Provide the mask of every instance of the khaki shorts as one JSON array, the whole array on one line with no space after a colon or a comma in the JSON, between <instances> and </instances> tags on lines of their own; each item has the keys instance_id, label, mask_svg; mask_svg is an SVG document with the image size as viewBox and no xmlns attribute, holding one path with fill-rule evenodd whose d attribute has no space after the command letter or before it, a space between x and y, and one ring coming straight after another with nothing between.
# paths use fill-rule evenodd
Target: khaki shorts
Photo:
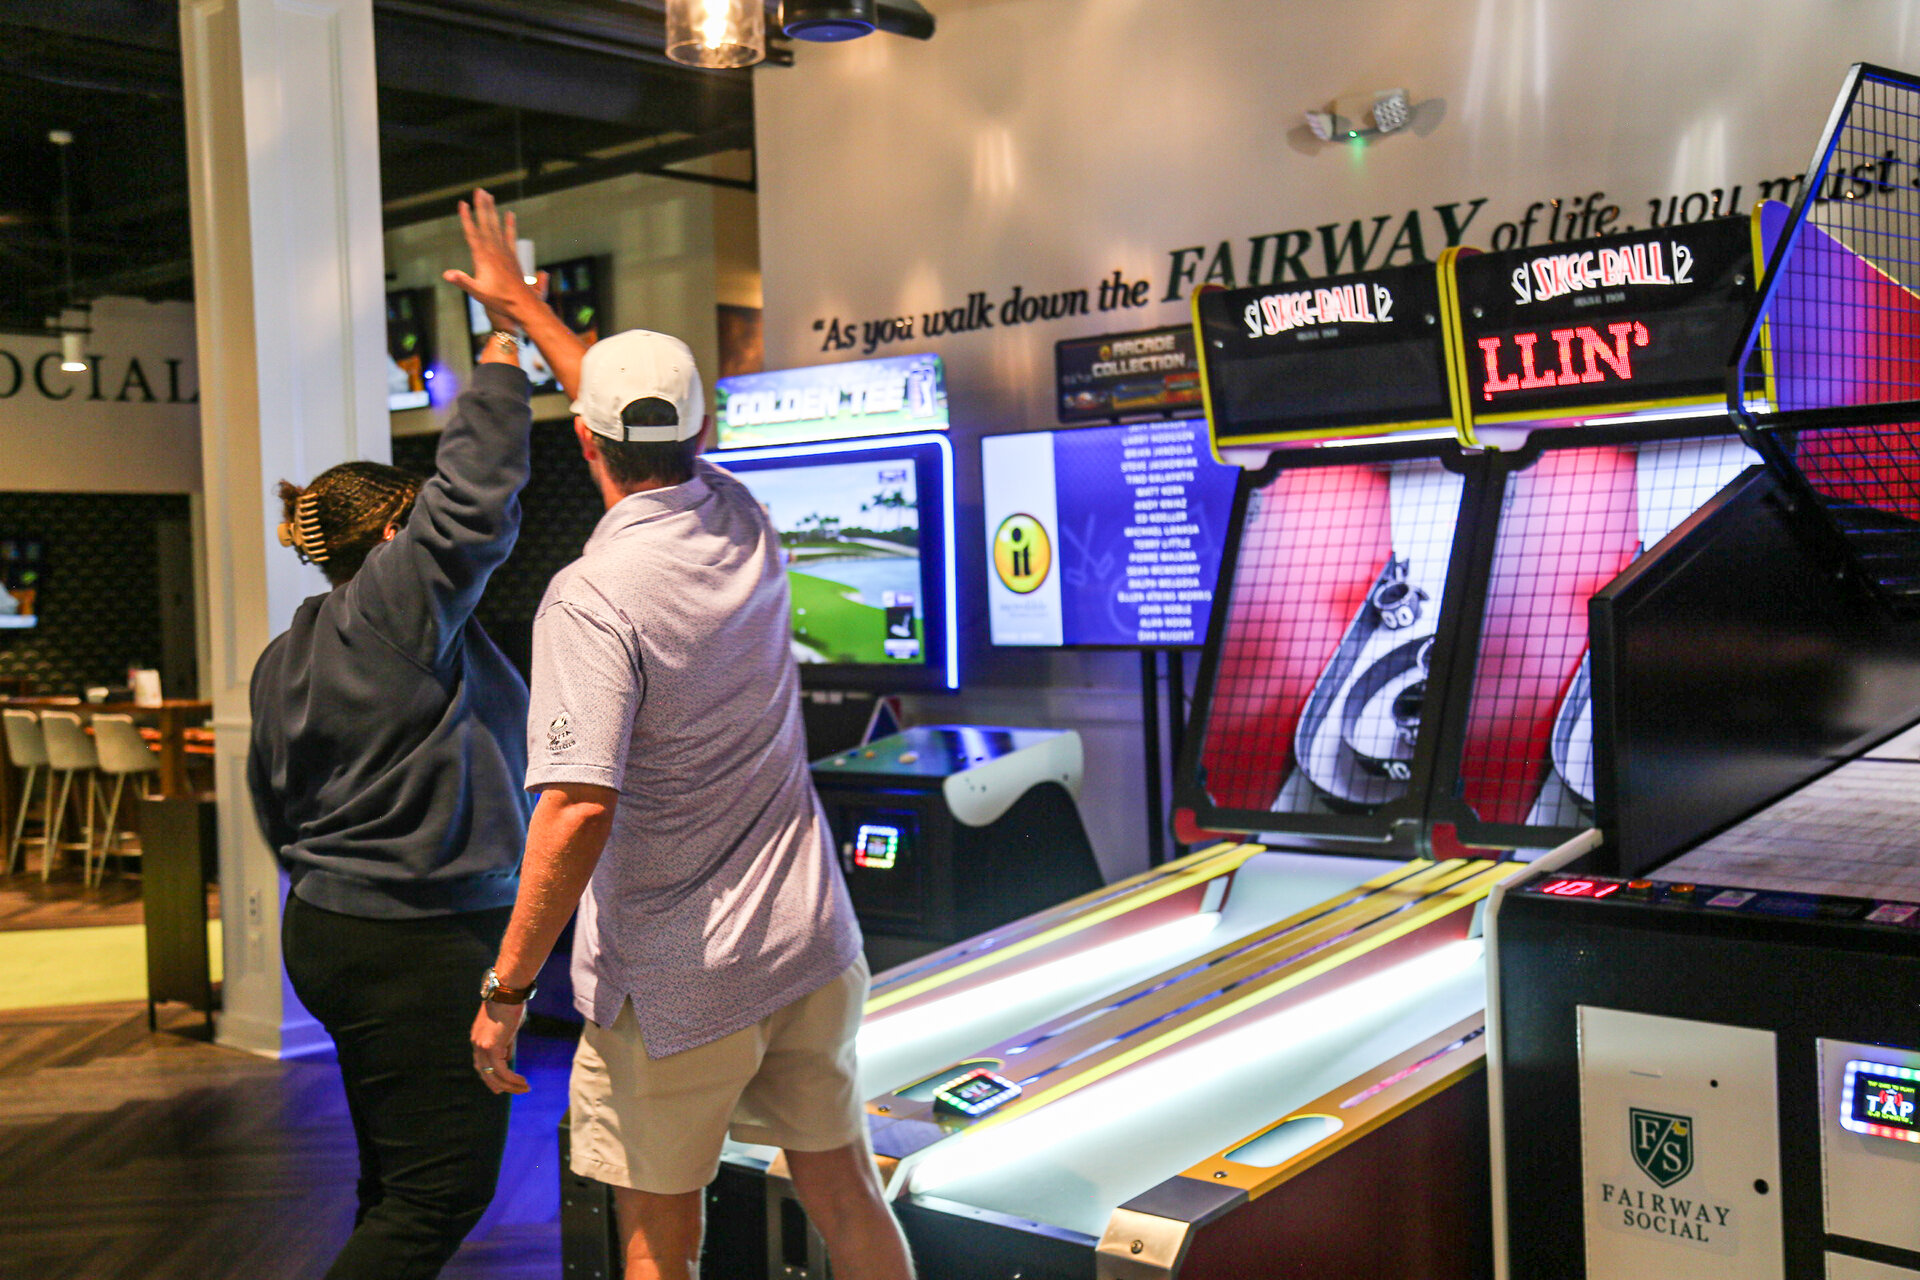
<instances>
[{"instance_id":1,"label":"khaki shorts","mask_svg":"<svg viewBox=\"0 0 1920 1280\"><path fill-rule=\"evenodd\" d=\"M679 1194L702 1188L716 1176L724 1138L803 1151L832 1150L864 1138L866 1118L856 1085L855 1040L868 988L869 972L864 956L827 986L720 1040L659 1059L648 1058L630 1001L625 1003L611 1028L587 1022L573 1064L570 1099L572 1171L617 1186L660 1194Z\"/></svg>"}]
</instances>

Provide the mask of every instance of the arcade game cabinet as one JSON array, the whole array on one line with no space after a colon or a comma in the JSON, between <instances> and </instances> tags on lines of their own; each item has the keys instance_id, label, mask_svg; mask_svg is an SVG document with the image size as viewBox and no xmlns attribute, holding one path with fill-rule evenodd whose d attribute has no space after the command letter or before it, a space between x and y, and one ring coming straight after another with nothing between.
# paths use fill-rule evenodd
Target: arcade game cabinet
<instances>
[{"instance_id":1,"label":"arcade game cabinet","mask_svg":"<svg viewBox=\"0 0 1920 1280\"><path fill-rule=\"evenodd\" d=\"M1920 405L1920 299L1906 282L1920 215L1912 189L1868 179L1890 148L1920 143L1920 79L1862 64L1851 71L1796 206L1761 210L1767 273L1729 369L1729 405L1764 464L1748 469L1593 599L1592 704L1595 824L1497 895L1488 932L1495 963L1495 1151L1500 1275L1620 1280L1653 1276L1891 1280L1920 1274L1920 1064L1920 734Z\"/></svg>"},{"instance_id":2,"label":"arcade game cabinet","mask_svg":"<svg viewBox=\"0 0 1920 1280\"><path fill-rule=\"evenodd\" d=\"M952 449L944 433L947 406L938 356L908 356L722 379L719 452L713 455L762 502L781 538L792 595L793 639L813 738L820 735L831 695L953 691L959 687ZM876 970L1100 886L1102 881L1075 804L1079 777L1078 740L984 727L961 726L838 745L815 759L814 770Z\"/></svg>"},{"instance_id":3,"label":"arcade game cabinet","mask_svg":"<svg viewBox=\"0 0 1920 1280\"><path fill-rule=\"evenodd\" d=\"M917 727L816 762L813 775L840 853L848 888L862 924L870 966L877 972L1101 887L1103 880L1077 806L1084 770L1079 734L1069 731L947 725Z\"/></svg>"}]
</instances>

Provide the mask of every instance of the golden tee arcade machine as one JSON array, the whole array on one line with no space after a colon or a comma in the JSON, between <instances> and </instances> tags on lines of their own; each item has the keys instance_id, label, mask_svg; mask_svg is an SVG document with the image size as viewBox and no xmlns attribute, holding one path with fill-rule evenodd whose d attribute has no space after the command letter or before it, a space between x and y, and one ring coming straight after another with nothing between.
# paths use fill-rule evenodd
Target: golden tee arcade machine
<instances>
[{"instance_id":1,"label":"golden tee arcade machine","mask_svg":"<svg viewBox=\"0 0 1920 1280\"><path fill-rule=\"evenodd\" d=\"M1920 390L1920 308L1912 247L1920 241L1920 79L1863 64L1852 68L1794 207L1763 206L1758 223L1766 276L1728 367L1728 406L1760 458L1592 600L1596 822L1498 894L1493 916L1496 1205L1503 1277L1892 1280L1920 1276L1920 732Z\"/></svg>"}]
</instances>

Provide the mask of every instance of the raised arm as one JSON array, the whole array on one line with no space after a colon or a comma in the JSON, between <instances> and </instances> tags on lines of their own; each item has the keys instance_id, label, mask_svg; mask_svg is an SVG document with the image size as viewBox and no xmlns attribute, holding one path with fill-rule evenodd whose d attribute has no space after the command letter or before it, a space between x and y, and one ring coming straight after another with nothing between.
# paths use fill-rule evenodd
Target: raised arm
<instances>
[{"instance_id":1,"label":"raised arm","mask_svg":"<svg viewBox=\"0 0 1920 1280\"><path fill-rule=\"evenodd\" d=\"M500 214L492 197L484 190L476 190L473 205L460 204L462 224L474 261L473 275L450 269L443 277L482 303L496 328L521 332L537 345L570 400L578 396L581 361L587 345L565 325L544 299L544 280L538 286L528 286L516 255L517 227L514 213ZM513 363L515 355L489 343L481 359Z\"/></svg>"},{"instance_id":2,"label":"raised arm","mask_svg":"<svg viewBox=\"0 0 1920 1280\"><path fill-rule=\"evenodd\" d=\"M433 476L423 484L406 525L390 534L391 545L374 553L348 586L352 605L383 634L425 665L438 666L476 606L491 574L513 549L520 523L519 493L529 477L530 390L513 351L489 342L440 439ZM545 308L535 287L526 284L512 249L513 221L510 215L503 224L486 193L478 191L472 208L462 202L460 212L473 258L473 274L457 273L494 304L517 314Z\"/></svg>"}]
</instances>

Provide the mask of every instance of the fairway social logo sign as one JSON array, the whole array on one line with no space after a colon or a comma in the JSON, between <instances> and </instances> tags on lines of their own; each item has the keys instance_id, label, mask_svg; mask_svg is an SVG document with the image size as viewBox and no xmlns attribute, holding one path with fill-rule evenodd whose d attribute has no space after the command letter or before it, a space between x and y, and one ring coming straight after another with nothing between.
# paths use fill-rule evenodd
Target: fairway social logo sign
<instances>
[{"instance_id":1,"label":"fairway social logo sign","mask_svg":"<svg viewBox=\"0 0 1920 1280\"><path fill-rule=\"evenodd\" d=\"M1654 1190L1638 1184L1631 1174L1595 1184L1598 1213L1588 1221L1651 1241L1729 1255L1739 1250L1739 1227L1735 1207L1694 1182L1681 1187L1696 1172L1695 1123L1689 1116L1630 1106L1626 1115L1629 1156L1639 1173L1652 1182Z\"/></svg>"},{"instance_id":2,"label":"fairway social logo sign","mask_svg":"<svg viewBox=\"0 0 1920 1280\"><path fill-rule=\"evenodd\" d=\"M1636 1164L1659 1187L1664 1189L1686 1177L1693 1167L1692 1120L1688 1117L1633 1108L1629 1111L1630 1149Z\"/></svg>"},{"instance_id":3,"label":"fairway social logo sign","mask_svg":"<svg viewBox=\"0 0 1920 1280\"><path fill-rule=\"evenodd\" d=\"M1033 516L1021 512L1007 517L997 529L992 546L996 573L1002 583L1012 592L1023 595L1033 592L1045 582L1051 565L1051 542L1045 527Z\"/></svg>"}]
</instances>

